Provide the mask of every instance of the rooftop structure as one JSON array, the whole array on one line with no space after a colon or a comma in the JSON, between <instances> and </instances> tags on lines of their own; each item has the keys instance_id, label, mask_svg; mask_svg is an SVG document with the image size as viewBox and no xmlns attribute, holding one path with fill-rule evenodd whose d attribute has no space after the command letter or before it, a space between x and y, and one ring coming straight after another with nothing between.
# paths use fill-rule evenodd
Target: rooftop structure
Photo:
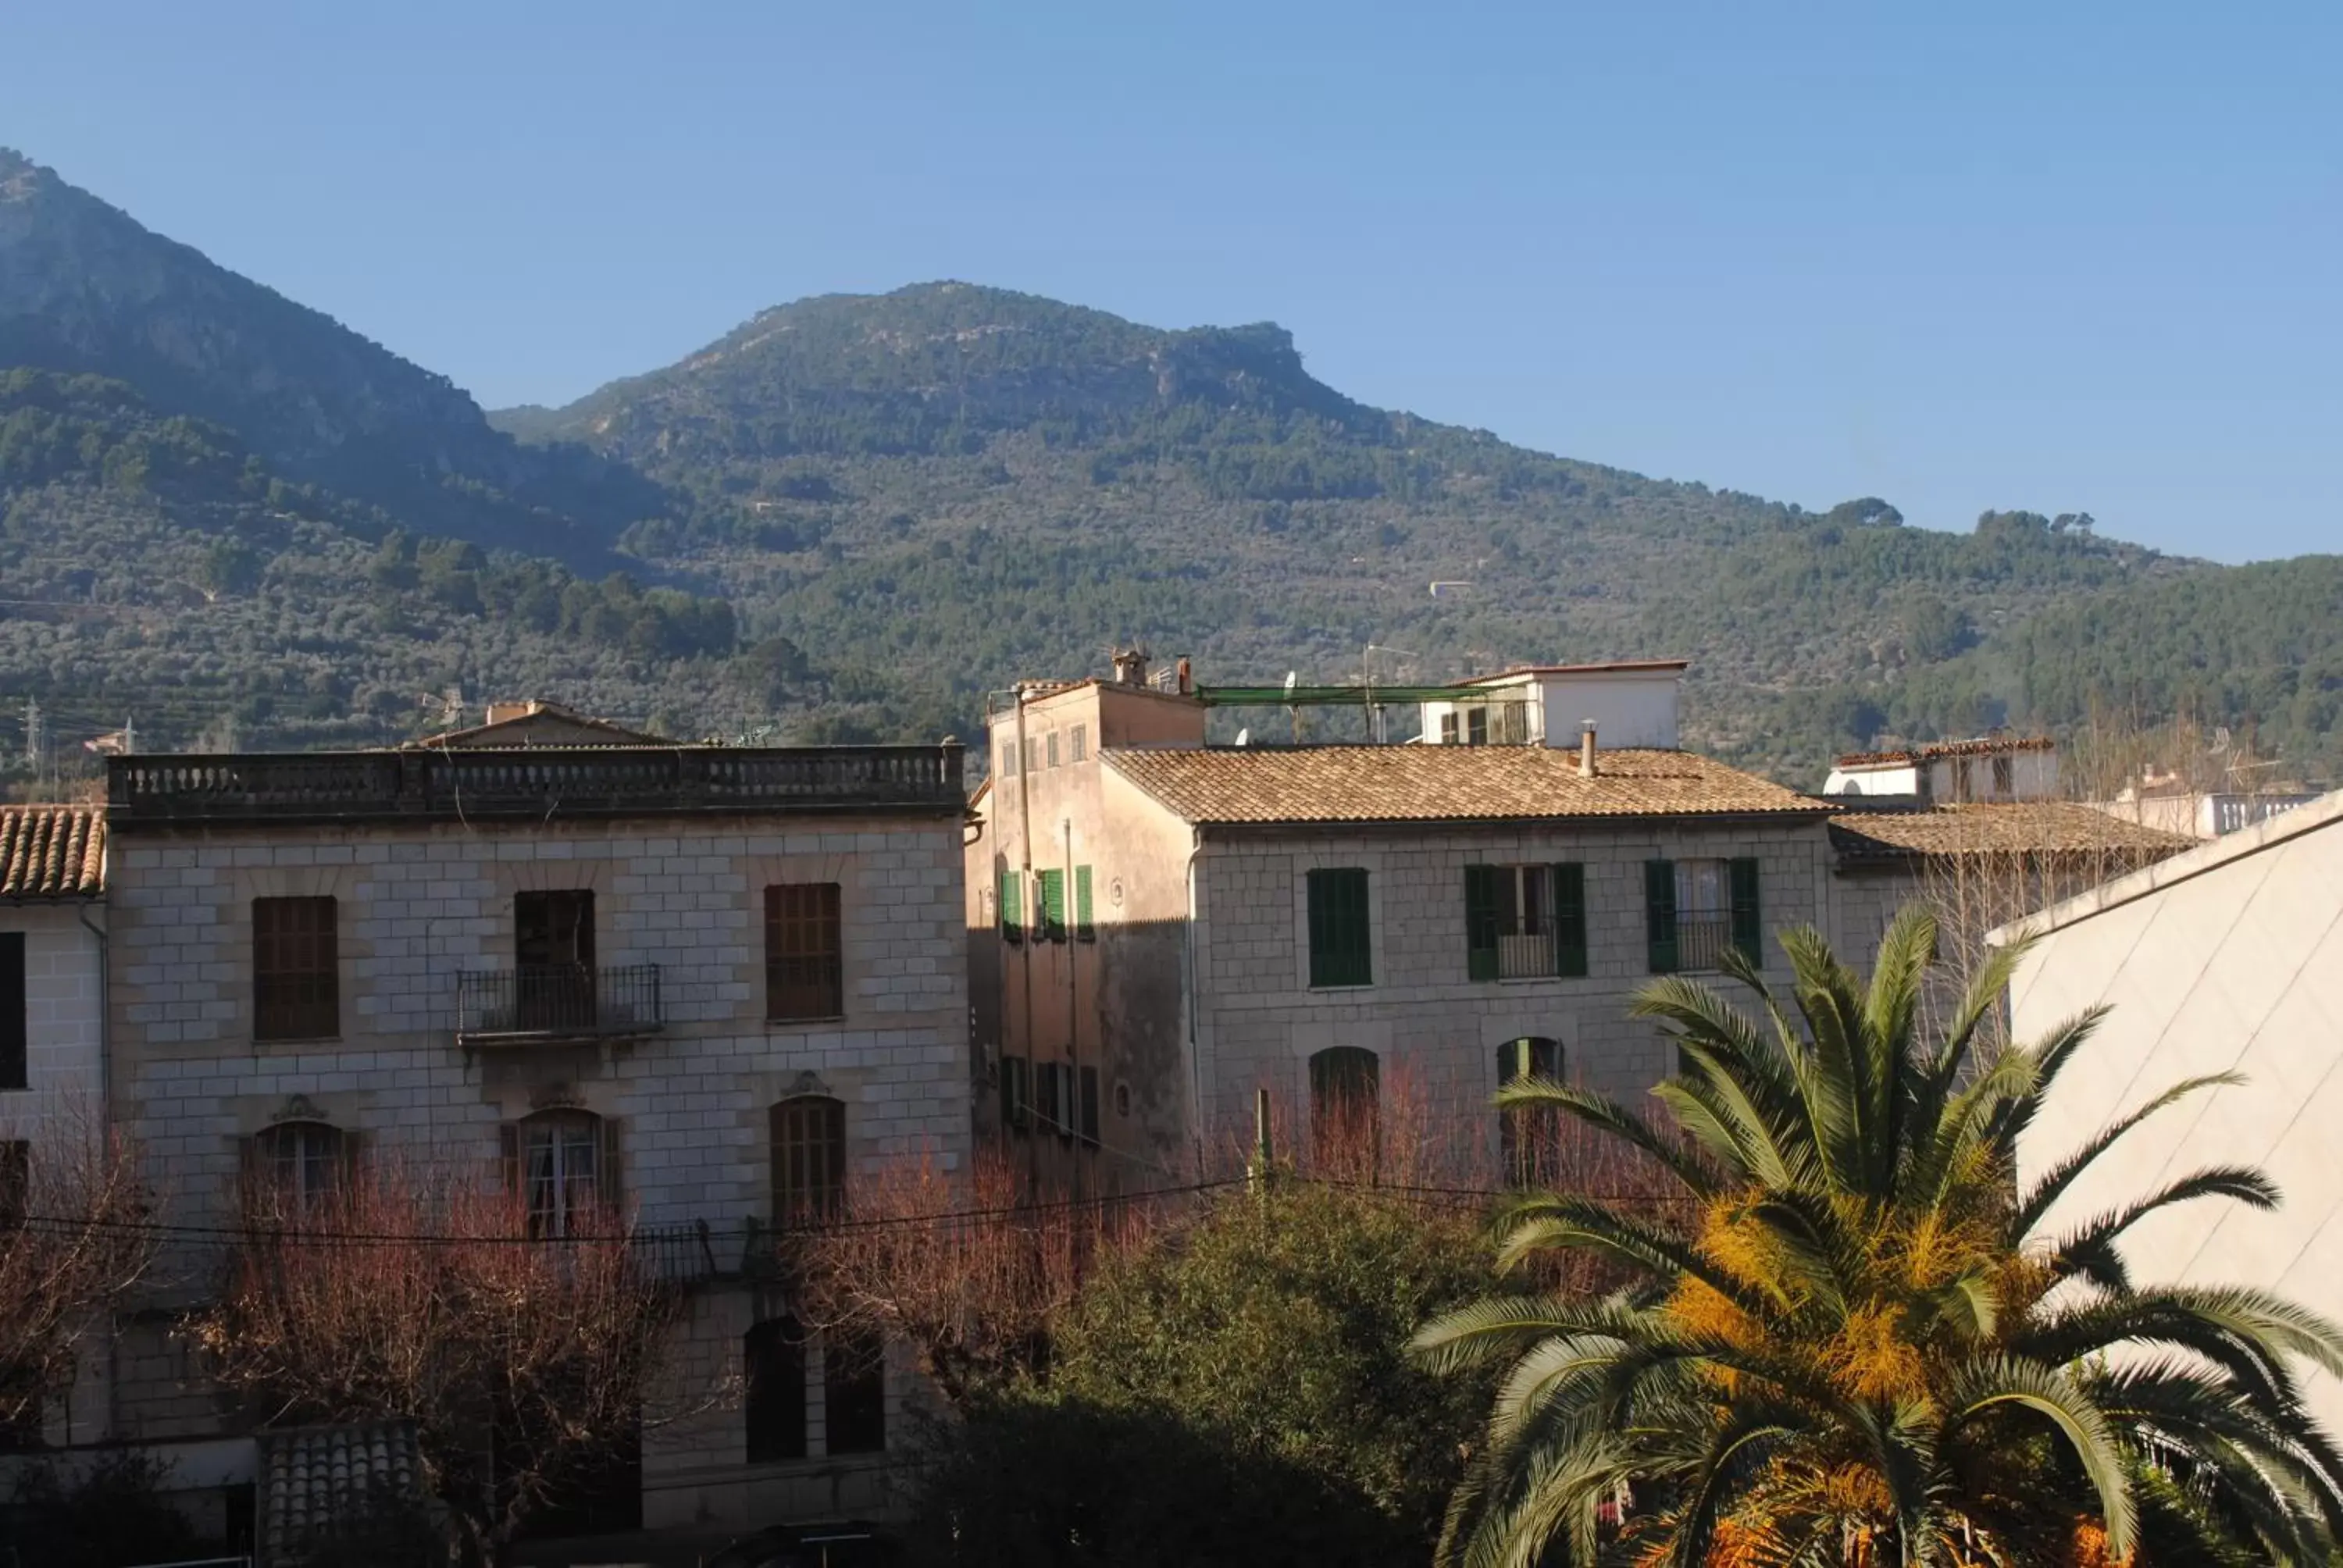
<instances>
[{"instance_id":1,"label":"rooftop structure","mask_svg":"<svg viewBox=\"0 0 2343 1568\"><path fill-rule=\"evenodd\" d=\"M1954 741L1935 742L1899 749L1845 754L1836 759L1822 789L1825 796L1882 797L1926 801L2039 801L2056 798L2060 775L2056 743L2048 738L1989 736Z\"/></svg>"}]
</instances>

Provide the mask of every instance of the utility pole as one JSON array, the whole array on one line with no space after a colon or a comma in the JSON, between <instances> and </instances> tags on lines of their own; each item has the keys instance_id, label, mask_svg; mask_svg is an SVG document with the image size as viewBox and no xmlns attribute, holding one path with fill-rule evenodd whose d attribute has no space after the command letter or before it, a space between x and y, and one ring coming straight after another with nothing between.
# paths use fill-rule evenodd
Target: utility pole
<instances>
[{"instance_id":1,"label":"utility pole","mask_svg":"<svg viewBox=\"0 0 2343 1568\"><path fill-rule=\"evenodd\" d=\"M37 776L44 753L44 716L36 698L27 697L25 713L25 759L27 768Z\"/></svg>"}]
</instances>

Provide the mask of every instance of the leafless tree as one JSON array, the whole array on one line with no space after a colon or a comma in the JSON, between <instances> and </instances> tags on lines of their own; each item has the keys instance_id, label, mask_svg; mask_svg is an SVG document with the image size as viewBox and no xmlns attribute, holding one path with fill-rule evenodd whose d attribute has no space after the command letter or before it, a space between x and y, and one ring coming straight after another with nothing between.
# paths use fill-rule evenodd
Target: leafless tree
<instances>
[{"instance_id":1,"label":"leafless tree","mask_svg":"<svg viewBox=\"0 0 2343 1568\"><path fill-rule=\"evenodd\" d=\"M0 1146L0 1429L37 1435L46 1403L71 1390L85 1344L106 1328L111 1306L136 1286L155 1258L150 1197L134 1151L95 1114L70 1101L58 1102L26 1125L10 1125Z\"/></svg>"},{"instance_id":2,"label":"leafless tree","mask_svg":"<svg viewBox=\"0 0 2343 1568\"><path fill-rule=\"evenodd\" d=\"M521 1203L468 1177L382 1165L354 1174L343 1191L303 1206L261 1202L230 1261L217 1302L191 1326L217 1381L272 1421L351 1421L399 1416L414 1422L431 1487L464 1531L470 1553L489 1563L559 1484L636 1439L659 1355L681 1305L641 1264L622 1215L574 1212L571 1233L559 1240L528 1240Z\"/></svg>"}]
</instances>

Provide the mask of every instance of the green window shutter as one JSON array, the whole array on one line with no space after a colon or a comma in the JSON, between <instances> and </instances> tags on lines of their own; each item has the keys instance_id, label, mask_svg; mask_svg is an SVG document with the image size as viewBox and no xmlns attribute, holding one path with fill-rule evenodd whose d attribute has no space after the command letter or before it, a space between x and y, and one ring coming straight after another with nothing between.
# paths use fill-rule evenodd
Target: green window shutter
<instances>
[{"instance_id":1,"label":"green window shutter","mask_svg":"<svg viewBox=\"0 0 2343 1568\"><path fill-rule=\"evenodd\" d=\"M1037 937L1052 941L1063 941L1066 937L1065 877L1061 869L1044 869L1037 872Z\"/></svg>"},{"instance_id":2,"label":"green window shutter","mask_svg":"<svg viewBox=\"0 0 2343 1568\"><path fill-rule=\"evenodd\" d=\"M1564 978L1584 977L1588 972L1588 944L1583 863L1559 863L1552 866L1553 903L1556 974Z\"/></svg>"},{"instance_id":3,"label":"green window shutter","mask_svg":"<svg viewBox=\"0 0 2343 1568\"><path fill-rule=\"evenodd\" d=\"M1363 986L1373 982L1368 903L1368 872L1362 869L1315 869L1307 873L1310 950L1310 984L1314 987Z\"/></svg>"},{"instance_id":4,"label":"green window shutter","mask_svg":"<svg viewBox=\"0 0 2343 1568\"><path fill-rule=\"evenodd\" d=\"M1001 872L999 879L998 911L1001 936L1008 941L1013 943L1021 942L1023 920L1021 874L1013 870Z\"/></svg>"},{"instance_id":5,"label":"green window shutter","mask_svg":"<svg viewBox=\"0 0 2343 1568\"><path fill-rule=\"evenodd\" d=\"M1679 967L1674 861L1654 859L1645 863L1648 958L1650 973L1664 974L1675 972Z\"/></svg>"},{"instance_id":6,"label":"green window shutter","mask_svg":"<svg viewBox=\"0 0 2343 1568\"><path fill-rule=\"evenodd\" d=\"M1759 860L1755 858L1736 858L1730 861L1732 937L1735 945L1754 966L1764 962L1763 931L1759 894Z\"/></svg>"},{"instance_id":7,"label":"green window shutter","mask_svg":"<svg viewBox=\"0 0 2343 1568\"><path fill-rule=\"evenodd\" d=\"M1081 941L1094 941L1096 937L1093 911L1091 867L1086 865L1074 868L1074 897L1075 935Z\"/></svg>"},{"instance_id":8,"label":"green window shutter","mask_svg":"<svg viewBox=\"0 0 2343 1568\"><path fill-rule=\"evenodd\" d=\"M1499 977L1497 888L1498 868L1483 865L1469 865L1464 868L1464 901L1469 979L1475 981L1493 980Z\"/></svg>"}]
</instances>

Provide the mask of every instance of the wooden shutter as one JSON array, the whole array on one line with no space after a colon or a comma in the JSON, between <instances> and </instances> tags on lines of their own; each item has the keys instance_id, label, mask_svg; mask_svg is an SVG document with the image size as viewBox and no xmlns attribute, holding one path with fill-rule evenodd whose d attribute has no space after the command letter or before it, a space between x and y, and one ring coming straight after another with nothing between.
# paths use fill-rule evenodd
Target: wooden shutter
<instances>
[{"instance_id":1,"label":"wooden shutter","mask_svg":"<svg viewBox=\"0 0 2343 1568\"><path fill-rule=\"evenodd\" d=\"M504 1189L508 1195L518 1200L522 1195L522 1171L520 1150L520 1131L518 1123L505 1122L498 1127L500 1169Z\"/></svg>"},{"instance_id":2,"label":"wooden shutter","mask_svg":"<svg viewBox=\"0 0 2343 1568\"><path fill-rule=\"evenodd\" d=\"M1004 1056L1001 1060L1001 1087L1004 1126L1021 1133L1028 1129L1031 1097L1028 1060L1021 1056Z\"/></svg>"},{"instance_id":3,"label":"wooden shutter","mask_svg":"<svg viewBox=\"0 0 2343 1568\"><path fill-rule=\"evenodd\" d=\"M1586 919L1584 865L1579 863L1557 863L1551 868L1554 953L1557 975L1565 978L1584 977L1588 972L1588 933Z\"/></svg>"},{"instance_id":4,"label":"wooden shutter","mask_svg":"<svg viewBox=\"0 0 2343 1568\"><path fill-rule=\"evenodd\" d=\"M623 1206L624 1187L621 1166L621 1121L618 1118L605 1117L598 1119L596 1176L598 1200L613 1217L619 1214Z\"/></svg>"},{"instance_id":5,"label":"wooden shutter","mask_svg":"<svg viewBox=\"0 0 2343 1568\"><path fill-rule=\"evenodd\" d=\"M1098 1069L1093 1066L1082 1066L1079 1070L1079 1134L1082 1142L1088 1147L1095 1149L1100 1145L1100 1085Z\"/></svg>"},{"instance_id":6,"label":"wooden shutter","mask_svg":"<svg viewBox=\"0 0 2343 1568\"><path fill-rule=\"evenodd\" d=\"M1310 948L1310 984L1314 987L1365 986L1372 983L1371 934L1368 909L1368 872L1362 869L1315 869L1307 873Z\"/></svg>"},{"instance_id":7,"label":"wooden shutter","mask_svg":"<svg viewBox=\"0 0 2343 1568\"><path fill-rule=\"evenodd\" d=\"M26 951L27 939L24 932L0 932L0 1089L21 1089L28 1086L28 996Z\"/></svg>"},{"instance_id":8,"label":"wooden shutter","mask_svg":"<svg viewBox=\"0 0 2343 1568\"><path fill-rule=\"evenodd\" d=\"M1092 874L1091 866L1081 865L1074 868L1074 907L1075 936L1081 941L1096 941L1096 932L1093 910Z\"/></svg>"},{"instance_id":9,"label":"wooden shutter","mask_svg":"<svg viewBox=\"0 0 2343 1568\"><path fill-rule=\"evenodd\" d=\"M1042 940L1061 942L1066 940L1066 920L1065 877L1063 869L1042 869L1036 873L1037 880L1036 935Z\"/></svg>"},{"instance_id":10,"label":"wooden shutter","mask_svg":"<svg viewBox=\"0 0 2343 1568\"><path fill-rule=\"evenodd\" d=\"M1004 940L1012 943L1021 943L1023 918L1021 873L1015 870L1003 870L999 877L998 908L1001 933Z\"/></svg>"},{"instance_id":11,"label":"wooden shutter","mask_svg":"<svg viewBox=\"0 0 2343 1568\"><path fill-rule=\"evenodd\" d=\"M1755 857L1733 859L1730 862L1732 937L1734 944L1753 965L1762 965L1764 960L1763 931L1759 896L1759 860Z\"/></svg>"},{"instance_id":12,"label":"wooden shutter","mask_svg":"<svg viewBox=\"0 0 2343 1568\"><path fill-rule=\"evenodd\" d=\"M1648 960L1650 973L1660 974L1674 973L1679 966L1674 864L1666 859L1645 861Z\"/></svg>"},{"instance_id":13,"label":"wooden shutter","mask_svg":"<svg viewBox=\"0 0 2343 1568\"><path fill-rule=\"evenodd\" d=\"M1478 981L1493 980L1499 977L1497 883L1500 868L1483 865L1469 865L1464 868L1464 900L1468 980Z\"/></svg>"}]
</instances>

